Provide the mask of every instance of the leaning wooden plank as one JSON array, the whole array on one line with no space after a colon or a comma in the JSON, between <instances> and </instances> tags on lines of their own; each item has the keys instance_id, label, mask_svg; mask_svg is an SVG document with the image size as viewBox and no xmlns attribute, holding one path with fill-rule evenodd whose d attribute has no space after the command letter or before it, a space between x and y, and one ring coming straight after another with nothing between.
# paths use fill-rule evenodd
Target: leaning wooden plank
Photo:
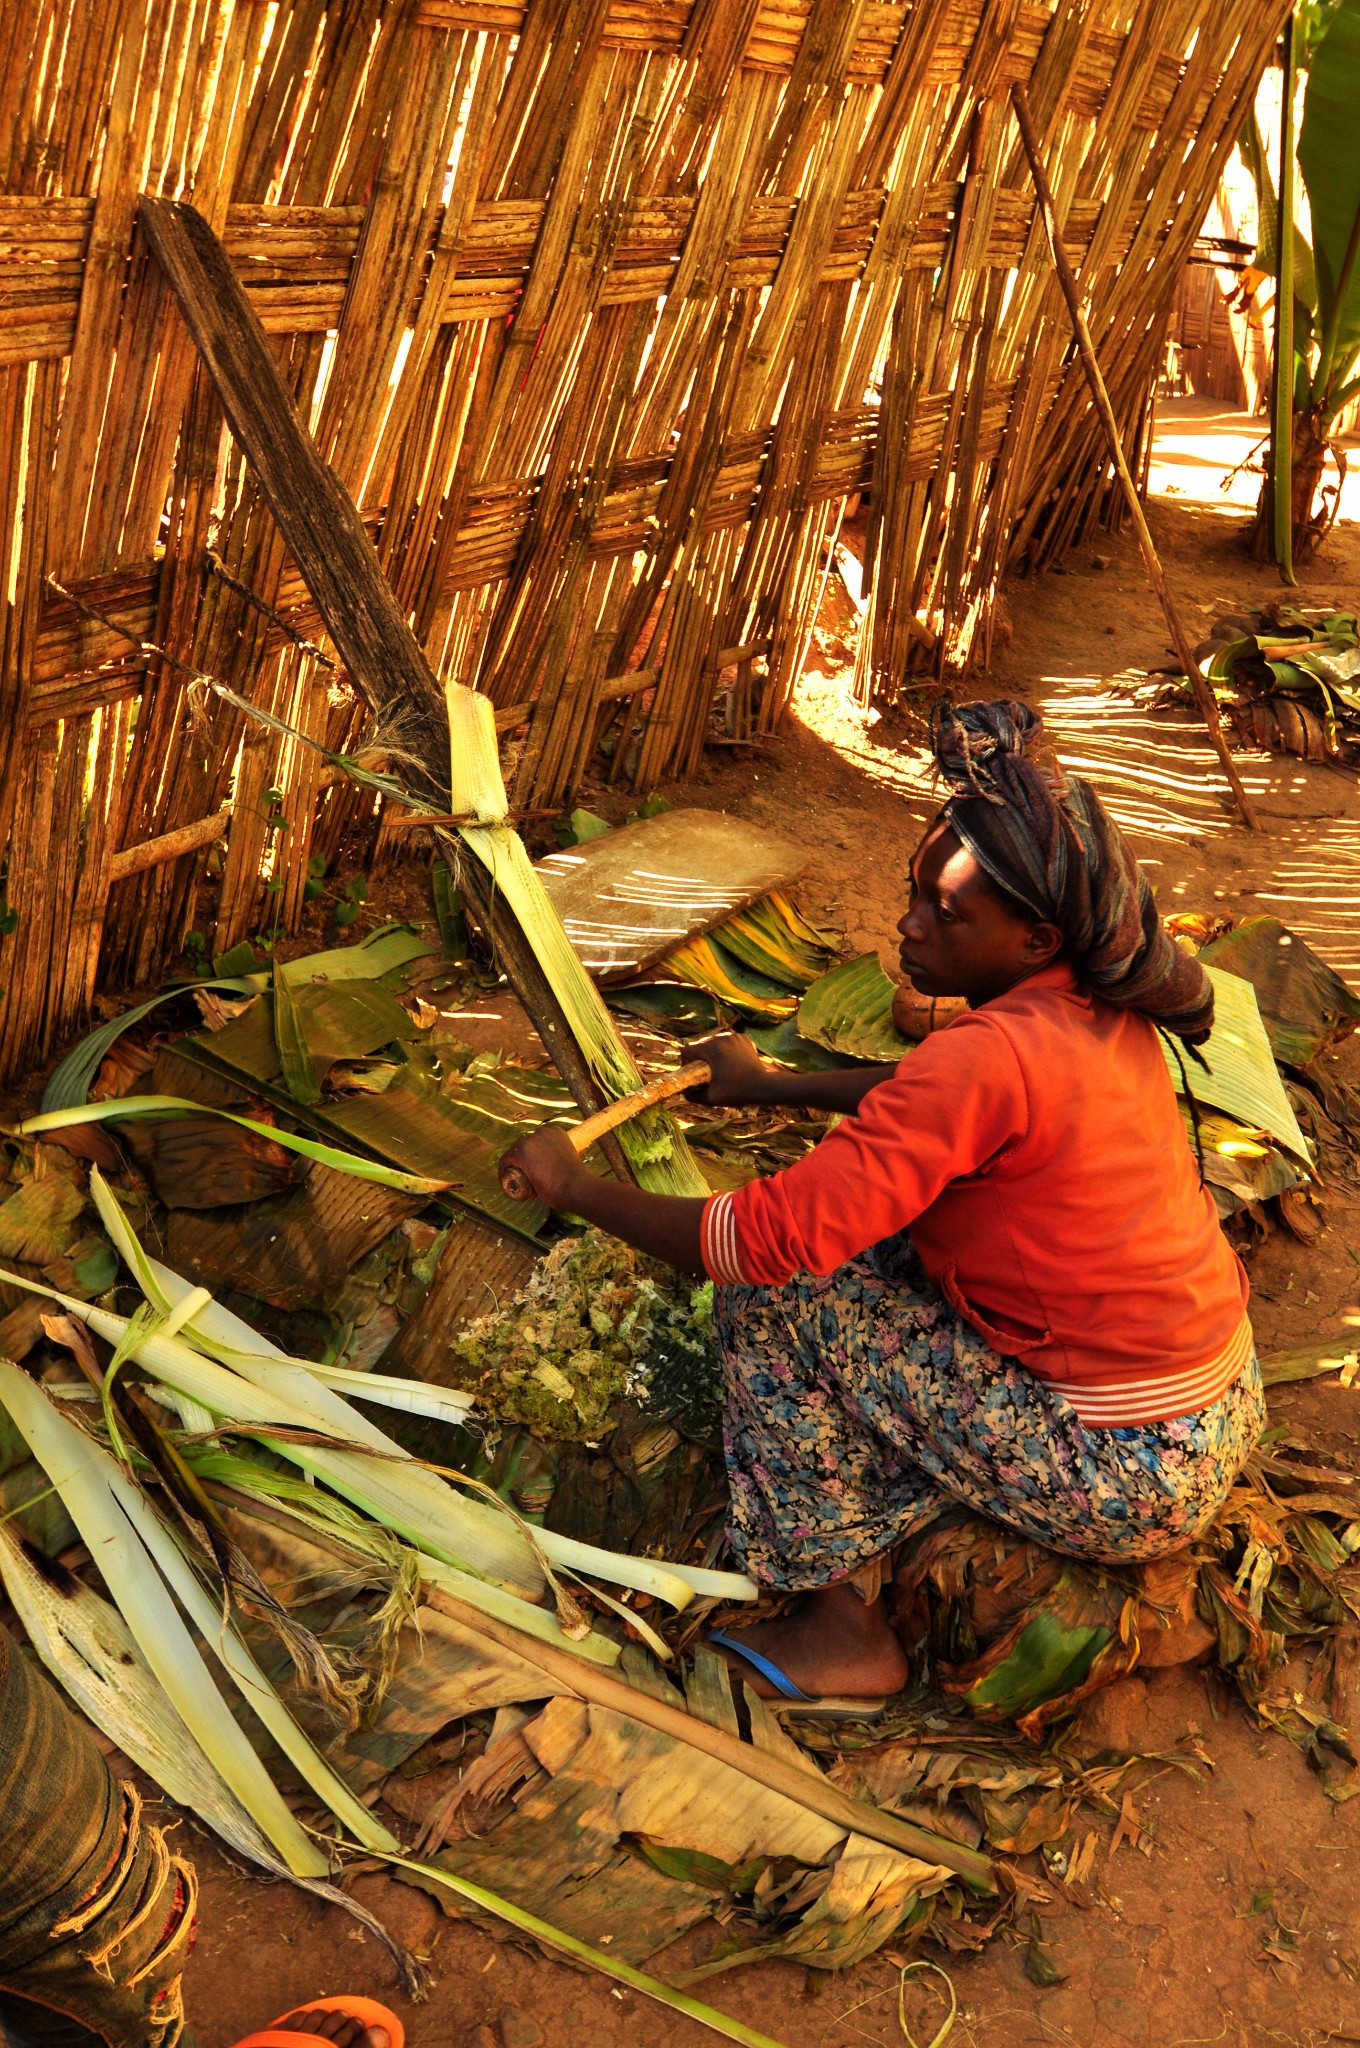
<instances>
[{"instance_id":1,"label":"leaning wooden plank","mask_svg":"<svg viewBox=\"0 0 1360 2048\"><path fill-rule=\"evenodd\" d=\"M271 349L216 236L193 207L143 195L138 216L208 369L225 413L354 683L376 713L398 705L409 720L407 765L417 794L446 798L447 727L443 692L384 579L354 503L316 449L285 389Z\"/></svg>"},{"instance_id":2,"label":"leaning wooden plank","mask_svg":"<svg viewBox=\"0 0 1360 2048\"><path fill-rule=\"evenodd\" d=\"M403 771L416 794L447 810L448 713L443 690L387 584L356 507L319 454L292 405L264 335L217 238L202 218L186 204L143 197L141 221L212 377L226 414L347 668L376 717L401 715ZM493 930L504 969L579 1105L587 1113L603 1105L608 1094L572 1027L554 986L519 924L508 914L502 889L477 857L458 862L460 884L484 929ZM629 1174L622 1147L605 1148L617 1172ZM687 1159L677 1130L669 1139L678 1166ZM626 1078L607 1092L622 1093L635 1083ZM613 1034L601 1003L598 1015ZM619 1062L631 1067L619 1043Z\"/></svg>"}]
</instances>

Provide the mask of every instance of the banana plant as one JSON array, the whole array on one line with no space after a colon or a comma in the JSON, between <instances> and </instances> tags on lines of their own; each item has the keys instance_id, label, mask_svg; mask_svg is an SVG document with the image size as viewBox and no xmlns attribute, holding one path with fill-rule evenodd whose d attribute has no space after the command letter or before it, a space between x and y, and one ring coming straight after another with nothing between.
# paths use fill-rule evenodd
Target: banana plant
<instances>
[{"instance_id":1,"label":"banana plant","mask_svg":"<svg viewBox=\"0 0 1360 2048\"><path fill-rule=\"evenodd\" d=\"M1344 477L1345 457L1332 441L1336 420L1360 391L1360 121L1360 0L1310 0L1287 25L1283 43L1281 170L1278 194L1274 191L1254 114L1241 140L1242 154L1256 177L1261 225L1255 268L1277 277L1270 439L1266 478L1253 535L1254 552L1277 561L1286 580L1295 581L1294 566L1316 550L1337 514L1341 489L1325 493L1321 482L1329 452ZM1309 203L1311 241L1303 236L1295 221L1296 169ZM1307 77L1296 149L1293 130L1296 72L1306 65Z\"/></svg>"}]
</instances>

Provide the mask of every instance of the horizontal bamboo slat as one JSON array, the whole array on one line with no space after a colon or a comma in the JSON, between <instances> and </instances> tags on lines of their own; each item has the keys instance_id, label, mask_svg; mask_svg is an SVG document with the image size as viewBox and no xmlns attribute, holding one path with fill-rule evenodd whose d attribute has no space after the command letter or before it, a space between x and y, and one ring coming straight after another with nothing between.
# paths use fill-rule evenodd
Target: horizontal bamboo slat
<instances>
[{"instance_id":1,"label":"horizontal bamboo slat","mask_svg":"<svg viewBox=\"0 0 1360 2048\"><path fill-rule=\"evenodd\" d=\"M358 207L231 207L224 239L262 324L271 333L324 332L336 326L345 307L365 214ZM71 220L69 240L50 243L27 231L17 212L29 203L0 197L0 364L61 356L71 351L84 274L82 249L93 207L85 201L83 223ZM475 209L460 239L458 268L444 283L437 319L446 323L509 317L516 308L542 227L543 202L488 202ZM611 268L595 303L605 305L660 298L669 288L695 213L692 198L637 202L625 215ZM736 290L763 290L773 282L800 203L794 195L753 204L730 260L729 283ZM859 277L874 246L887 196L881 189L847 194L820 283ZM901 250L902 267L936 270L946 250L954 188L943 183L925 192L914 232ZM1029 233L1031 209L1023 194L1001 195L984 261L999 269L1019 263ZM1090 246L1100 207L1079 200L1069 212L1066 239L1078 261ZM424 255L427 262L439 239L437 228Z\"/></svg>"}]
</instances>

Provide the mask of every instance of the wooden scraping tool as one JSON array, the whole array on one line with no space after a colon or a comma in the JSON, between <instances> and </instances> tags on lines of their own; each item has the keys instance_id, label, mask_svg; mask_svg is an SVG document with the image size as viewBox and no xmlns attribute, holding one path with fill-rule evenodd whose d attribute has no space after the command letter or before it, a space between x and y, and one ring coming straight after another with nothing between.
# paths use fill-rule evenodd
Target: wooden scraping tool
<instances>
[{"instance_id":1,"label":"wooden scraping tool","mask_svg":"<svg viewBox=\"0 0 1360 2048\"><path fill-rule=\"evenodd\" d=\"M603 1134L614 1129L645 1111L708 1082L711 1078L711 1068L706 1062L696 1061L659 1076L642 1088L610 1104L565 1132L576 1153L582 1154ZM517 1168L502 1163L499 1170L500 1184L507 1195L516 1200L528 1200L534 1192L526 1176Z\"/></svg>"}]
</instances>

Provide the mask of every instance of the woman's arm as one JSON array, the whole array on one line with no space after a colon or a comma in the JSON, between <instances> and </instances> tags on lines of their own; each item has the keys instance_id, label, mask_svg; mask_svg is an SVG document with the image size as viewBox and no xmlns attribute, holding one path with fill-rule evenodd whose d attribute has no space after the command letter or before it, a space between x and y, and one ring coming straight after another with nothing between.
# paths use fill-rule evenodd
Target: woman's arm
<instances>
[{"instance_id":1,"label":"woman's arm","mask_svg":"<svg viewBox=\"0 0 1360 2048\"><path fill-rule=\"evenodd\" d=\"M584 1219L683 1272L701 1274L700 1228L705 1199L657 1195L586 1169L561 1127L546 1126L509 1148L502 1162L519 1168L546 1206ZM702 1089L691 1091L692 1099L714 1106L765 1106L804 1107L853 1114L870 1091L896 1073L892 1064L805 1075L795 1074L763 1060L743 1033L726 1033L693 1047L688 1057L707 1061L713 1077Z\"/></svg>"},{"instance_id":2,"label":"woman's arm","mask_svg":"<svg viewBox=\"0 0 1360 2048\"><path fill-rule=\"evenodd\" d=\"M687 1049L686 1059L706 1061L713 1070L713 1079L703 1088L691 1091L691 1099L712 1106L771 1106L808 1108L853 1115L869 1091L893 1077L897 1067L886 1064L807 1074L796 1073L761 1058L749 1038L744 1033L725 1033Z\"/></svg>"},{"instance_id":3,"label":"woman's arm","mask_svg":"<svg viewBox=\"0 0 1360 2048\"><path fill-rule=\"evenodd\" d=\"M537 1197L553 1209L578 1216L681 1271L697 1275L704 1271L700 1248L700 1225L706 1198L659 1195L594 1173L584 1166L561 1127L546 1126L511 1147L501 1163L515 1166L528 1178Z\"/></svg>"}]
</instances>

